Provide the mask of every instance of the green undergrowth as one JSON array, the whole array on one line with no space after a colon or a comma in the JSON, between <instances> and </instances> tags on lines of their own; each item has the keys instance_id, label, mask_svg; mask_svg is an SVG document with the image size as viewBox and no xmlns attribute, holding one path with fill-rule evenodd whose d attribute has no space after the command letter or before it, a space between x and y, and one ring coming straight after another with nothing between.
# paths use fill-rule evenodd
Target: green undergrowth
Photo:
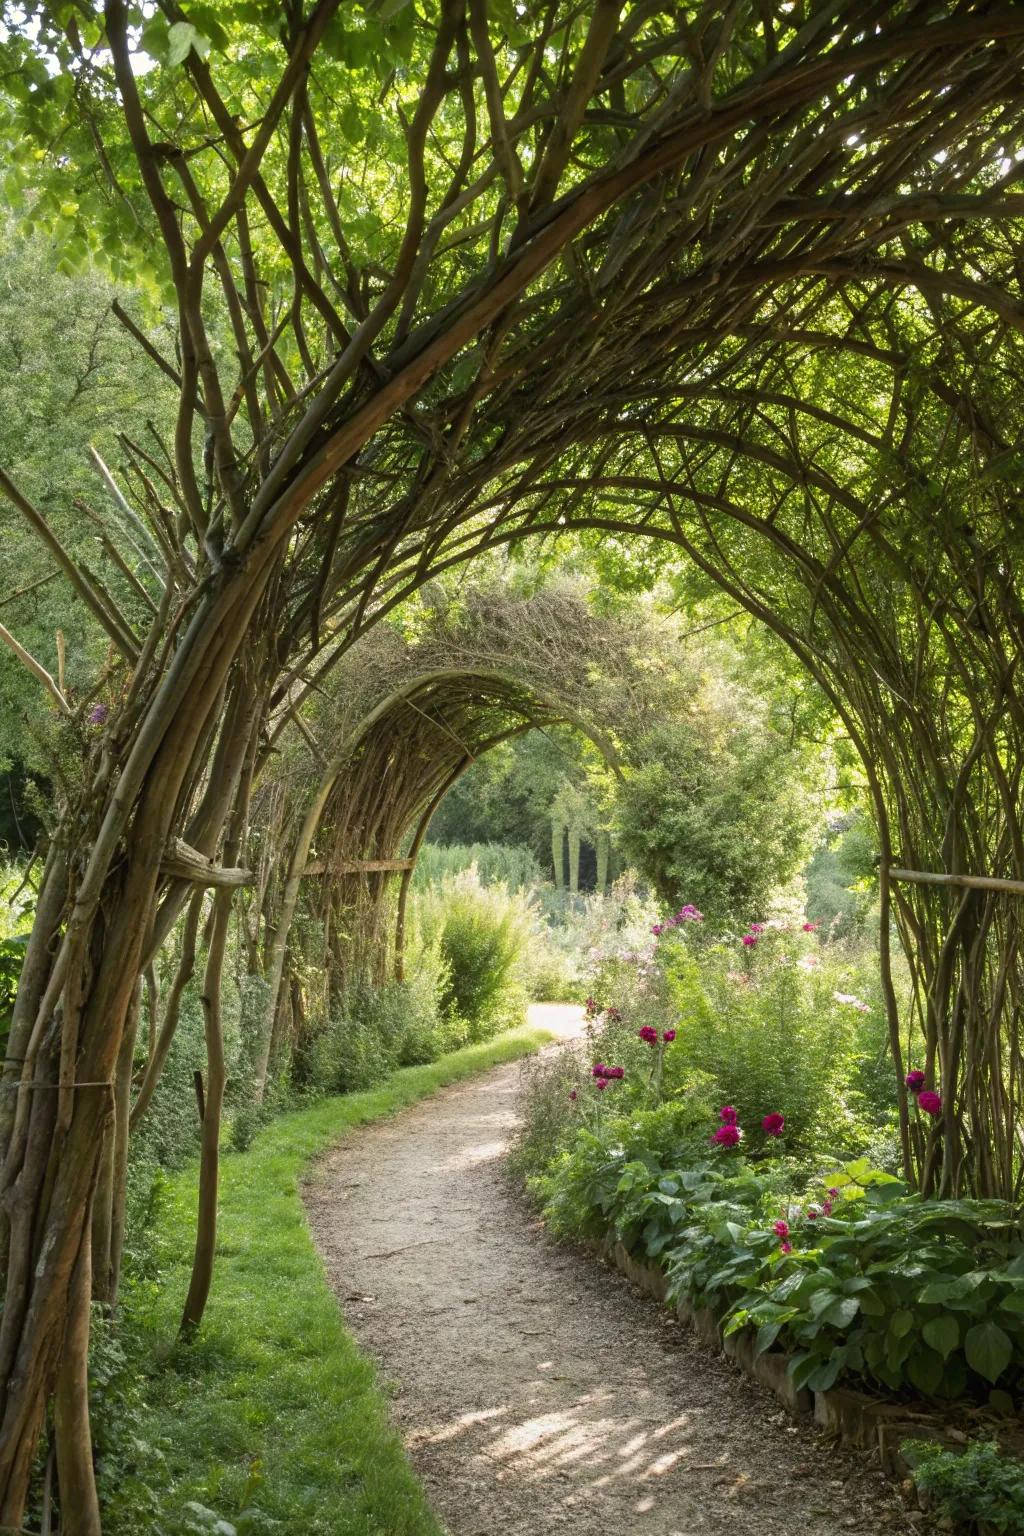
<instances>
[{"instance_id":1,"label":"green undergrowth","mask_svg":"<svg viewBox=\"0 0 1024 1536\"><path fill-rule=\"evenodd\" d=\"M305 1222L298 1184L311 1160L356 1126L381 1119L455 1081L531 1053L553 1038L547 1031L526 1026L423 1065L397 1071L379 1088L321 1102L272 1122L247 1151L223 1158L219 1244L213 1292L201 1332L188 1346L173 1342L189 1274L197 1189L196 1170L190 1167L166 1181L151 1249L128 1294L122 1344L130 1358L144 1361L142 1380L132 1387L132 1436L101 1450L101 1473L110 1536L176 1536L207 1531L233 1536L440 1536L440 1530L388 1418L384 1392L345 1326Z\"/></svg>"}]
</instances>

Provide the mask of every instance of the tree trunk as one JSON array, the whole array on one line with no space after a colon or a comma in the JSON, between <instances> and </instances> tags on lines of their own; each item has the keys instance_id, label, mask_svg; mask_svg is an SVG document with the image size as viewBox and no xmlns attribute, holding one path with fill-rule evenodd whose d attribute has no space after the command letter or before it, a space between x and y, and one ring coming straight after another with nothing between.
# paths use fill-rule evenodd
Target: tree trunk
<instances>
[{"instance_id":1,"label":"tree trunk","mask_svg":"<svg viewBox=\"0 0 1024 1536\"><path fill-rule=\"evenodd\" d=\"M610 847L610 834L605 831L599 831L597 835L596 850L596 889L598 894L604 895L607 890Z\"/></svg>"},{"instance_id":2,"label":"tree trunk","mask_svg":"<svg viewBox=\"0 0 1024 1536\"><path fill-rule=\"evenodd\" d=\"M62 1536L101 1536L101 1523L93 1460L88 1391L88 1353L90 1328L91 1252L90 1227L86 1222L68 1297L68 1318L62 1358L54 1398L54 1422Z\"/></svg>"},{"instance_id":3,"label":"tree trunk","mask_svg":"<svg viewBox=\"0 0 1024 1536\"><path fill-rule=\"evenodd\" d=\"M568 837L569 871L569 889L571 894L576 895L579 889L579 876L581 835L579 829L574 826L569 828Z\"/></svg>"},{"instance_id":4,"label":"tree trunk","mask_svg":"<svg viewBox=\"0 0 1024 1536\"><path fill-rule=\"evenodd\" d=\"M233 894L230 889L220 889L214 899L214 917L205 975L202 1001L206 1042L207 1078L201 1138L199 1193L196 1241L191 1279L181 1322L181 1333L190 1334L199 1327L211 1287L216 1244L220 1130L226 1075L222 1025L221 993L224 961Z\"/></svg>"},{"instance_id":5,"label":"tree trunk","mask_svg":"<svg viewBox=\"0 0 1024 1536\"><path fill-rule=\"evenodd\" d=\"M555 888L560 891L564 888L564 826L553 817L551 825L551 839L552 859Z\"/></svg>"}]
</instances>

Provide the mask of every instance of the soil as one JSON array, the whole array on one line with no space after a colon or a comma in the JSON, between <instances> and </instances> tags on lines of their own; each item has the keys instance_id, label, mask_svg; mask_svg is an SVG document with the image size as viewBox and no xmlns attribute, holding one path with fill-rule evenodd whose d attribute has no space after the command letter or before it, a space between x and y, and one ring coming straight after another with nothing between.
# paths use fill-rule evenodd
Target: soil
<instances>
[{"instance_id":1,"label":"soil","mask_svg":"<svg viewBox=\"0 0 1024 1536\"><path fill-rule=\"evenodd\" d=\"M841 1452L805 1422L793 1422L774 1397L699 1342L667 1312L593 1257L550 1240L511 1182L503 1158L515 1121L519 1066L513 1064L444 1090L396 1118L352 1133L321 1163L305 1193L314 1235L349 1326L393 1393L393 1416L435 1509L452 1536L538 1536L569 1529L577 1536L766 1536L832 1536L838 1532L905 1534L920 1529L870 1461ZM580 1029L580 1009L545 1004L531 1018L568 1038Z\"/></svg>"}]
</instances>

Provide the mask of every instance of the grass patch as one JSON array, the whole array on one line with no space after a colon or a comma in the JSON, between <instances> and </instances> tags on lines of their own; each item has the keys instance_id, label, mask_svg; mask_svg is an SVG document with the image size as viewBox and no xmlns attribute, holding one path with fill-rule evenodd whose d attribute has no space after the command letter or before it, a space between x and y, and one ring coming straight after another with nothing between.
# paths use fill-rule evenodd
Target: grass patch
<instances>
[{"instance_id":1,"label":"grass patch","mask_svg":"<svg viewBox=\"0 0 1024 1536\"><path fill-rule=\"evenodd\" d=\"M136 1283L129 1296L127 1326L151 1367L131 1425L139 1458L135 1476L117 1473L126 1453L113 1451L106 1473L109 1530L117 1535L231 1530L244 1536L442 1536L388 1417L385 1395L346 1328L305 1222L298 1184L308 1163L352 1128L385 1117L450 1083L529 1054L553 1038L547 1031L526 1026L424 1065L398 1071L379 1088L326 1100L272 1122L245 1153L225 1153L222 1166L219 1244L213 1291L200 1335L186 1347L173 1343L189 1276L197 1185L194 1168L170 1178L161 1202L155 1237L159 1284ZM154 1485L155 1502L147 1513L139 1507L140 1484ZM229 1524L220 1526L188 1505L201 1505Z\"/></svg>"}]
</instances>

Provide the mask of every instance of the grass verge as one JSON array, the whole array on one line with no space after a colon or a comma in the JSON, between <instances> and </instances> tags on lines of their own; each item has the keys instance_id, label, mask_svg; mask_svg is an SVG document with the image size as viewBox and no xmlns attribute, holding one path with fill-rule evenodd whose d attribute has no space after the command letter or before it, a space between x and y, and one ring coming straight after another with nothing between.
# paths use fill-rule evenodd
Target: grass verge
<instances>
[{"instance_id":1,"label":"grass verge","mask_svg":"<svg viewBox=\"0 0 1024 1536\"><path fill-rule=\"evenodd\" d=\"M531 1053L553 1038L547 1031L526 1026L423 1066L400 1070L374 1090L332 1098L272 1122L245 1153L225 1153L222 1166L219 1242L213 1291L200 1335L187 1346L173 1343L188 1280L194 1229L197 1173L191 1168L171 1178L161 1199L156 1242L157 1281L135 1284L126 1308L131 1351L150 1361L141 1400L132 1405L134 1457L114 1454L106 1470L109 1530L116 1536L177 1536L206 1531L231 1536L442 1536L388 1416L385 1396L347 1329L305 1222L298 1184L310 1161L356 1126L385 1117L446 1085ZM118 1462L137 1461L131 1475L118 1475ZM150 1489L148 1512L138 1502L143 1483Z\"/></svg>"}]
</instances>

